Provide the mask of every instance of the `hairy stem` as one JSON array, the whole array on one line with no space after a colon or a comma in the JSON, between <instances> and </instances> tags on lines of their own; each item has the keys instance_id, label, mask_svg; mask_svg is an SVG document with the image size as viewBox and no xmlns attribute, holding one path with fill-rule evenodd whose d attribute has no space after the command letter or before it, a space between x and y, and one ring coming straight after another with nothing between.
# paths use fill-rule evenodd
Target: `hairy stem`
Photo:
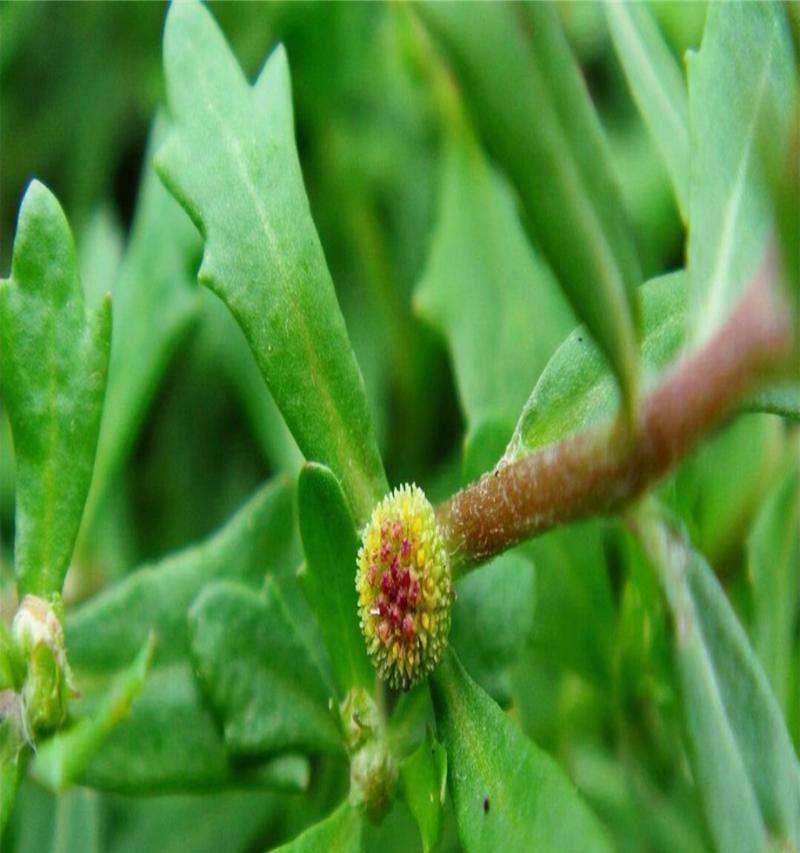
<instances>
[{"instance_id":1,"label":"hairy stem","mask_svg":"<svg viewBox=\"0 0 800 853\"><path fill-rule=\"evenodd\" d=\"M793 351L792 323L778 287L775 259L770 255L723 327L704 347L683 357L643 402L633 431L622 421L574 435L485 474L437 508L437 516L455 567L474 566L524 540L579 517L614 512L642 493L690 451L765 374L785 366Z\"/></svg>"}]
</instances>

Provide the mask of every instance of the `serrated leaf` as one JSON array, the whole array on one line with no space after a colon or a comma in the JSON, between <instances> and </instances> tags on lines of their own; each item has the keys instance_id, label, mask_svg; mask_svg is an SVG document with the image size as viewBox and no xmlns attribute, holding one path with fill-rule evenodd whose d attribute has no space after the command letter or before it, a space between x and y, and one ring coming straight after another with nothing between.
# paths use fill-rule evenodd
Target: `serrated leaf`
<instances>
[{"instance_id":1,"label":"serrated leaf","mask_svg":"<svg viewBox=\"0 0 800 853\"><path fill-rule=\"evenodd\" d=\"M275 849L275 853L316 853L321 850L340 851L344 853L358 853L361 849L361 836L362 822L358 813L346 800L328 817L307 829L294 840Z\"/></svg>"},{"instance_id":2,"label":"serrated leaf","mask_svg":"<svg viewBox=\"0 0 800 853\"><path fill-rule=\"evenodd\" d=\"M370 690L375 681L375 673L367 655L365 642L358 624L355 580L356 562L360 541L341 486L330 470L312 462L301 470L298 488L298 508L300 531L306 558L304 570L300 580L304 591L319 622L331 659L338 687L343 696L353 686L362 686Z\"/></svg>"},{"instance_id":3,"label":"serrated leaf","mask_svg":"<svg viewBox=\"0 0 800 853\"><path fill-rule=\"evenodd\" d=\"M690 337L693 345L700 345L720 326L763 259L772 222L769 195L761 168L758 136L768 120L771 135L778 141L787 138L794 93L794 67L792 47L783 3L715 4L710 4L700 53L689 56L690 172L688 268L691 282Z\"/></svg>"},{"instance_id":4,"label":"serrated leaf","mask_svg":"<svg viewBox=\"0 0 800 853\"><path fill-rule=\"evenodd\" d=\"M554 9L547 4L454 4L427 2L418 7L423 19L447 53L456 70L468 104L483 135L518 192L529 227L580 319L584 321L612 366L627 402L633 403L637 381L638 310L636 288L641 281L638 260L600 126Z\"/></svg>"},{"instance_id":5,"label":"serrated leaf","mask_svg":"<svg viewBox=\"0 0 800 853\"><path fill-rule=\"evenodd\" d=\"M430 681L439 734L448 753L448 785L453 799L460 840L466 851L513 849L533 851L542 850L611 850L599 824L553 759L528 740L500 709L469 677L453 652L449 650Z\"/></svg>"},{"instance_id":6,"label":"serrated leaf","mask_svg":"<svg viewBox=\"0 0 800 853\"><path fill-rule=\"evenodd\" d=\"M779 702L788 715L790 682L793 648L793 636L800 605L800 459L795 458L788 471L763 503L748 541L748 567L753 589L753 644Z\"/></svg>"},{"instance_id":7,"label":"serrated leaf","mask_svg":"<svg viewBox=\"0 0 800 853\"><path fill-rule=\"evenodd\" d=\"M231 787L272 787L282 790L298 791L307 787L309 775L308 763L302 756L287 754L254 766L238 767L229 756L222 736L215 720L202 699L189 666L181 664L155 669L149 676L142 693L136 702L129 717L114 729L81 778L81 783L105 791L129 794L149 794L210 791Z\"/></svg>"},{"instance_id":8,"label":"serrated leaf","mask_svg":"<svg viewBox=\"0 0 800 853\"><path fill-rule=\"evenodd\" d=\"M641 524L642 538L650 560L661 583L674 625L674 652L691 761L711 833L719 849L748 851L767 847L767 831L777 845L797 846L800 835L800 779L796 756L779 707L748 639L713 573L701 555L669 531L658 518L647 517Z\"/></svg>"},{"instance_id":9,"label":"serrated leaf","mask_svg":"<svg viewBox=\"0 0 800 853\"><path fill-rule=\"evenodd\" d=\"M362 523L387 486L369 415L363 383L347 334L328 269L309 209L295 146L288 66L285 53L280 47L273 52L252 89L248 84L208 10L196 2L173 4L167 17L164 50L165 73L174 131L156 159L164 182L187 209L206 239L199 279L224 300L243 329L270 390L306 458L328 465L342 483L357 522Z\"/></svg>"},{"instance_id":10,"label":"serrated leaf","mask_svg":"<svg viewBox=\"0 0 800 853\"><path fill-rule=\"evenodd\" d=\"M156 563L139 569L67 615L66 638L71 662L77 670L89 673L109 673L124 667L142 645L151 630L155 630L159 645L156 658L158 664L184 659L188 653L187 613L193 600L213 580L225 577L238 579L258 587L268 571L280 576L294 570L299 555L294 532L293 496L289 481L281 478L264 487L217 533L207 541Z\"/></svg>"},{"instance_id":11,"label":"serrated leaf","mask_svg":"<svg viewBox=\"0 0 800 853\"><path fill-rule=\"evenodd\" d=\"M28 593L43 595L60 591L71 558L91 478L107 375L111 325L110 300L104 299L98 308L86 309L79 279L74 245L67 220L55 196L37 180L28 187L20 209L10 278L0 281L0 387L9 416L15 444L17 494L15 565L20 595Z\"/></svg>"},{"instance_id":12,"label":"serrated leaf","mask_svg":"<svg viewBox=\"0 0 800 853\"><path fill-rule=\"evenodd\" d=\"M404 798L419 827L424 853L428 853L435 849L441 835L447 780L447 753L442 744L438 742L429 727L424 740L420 744L417 750L400 764L400 776Z\"/></svg>"},{"instance_id":13,"label":"serrated leaf","mask_svg":"<svg viewBox=\"0 0 800 853\"><path fill-rule=\"evenodd\" d=\"M461 404L470 430L489 418L513 420L550 355L575 323L550 270L533 251L523 231L509 187L488 165L470 129L464 121L449 131L442 158L438 219L426 269L414 293L415 309L443 333L451 351Z\"/></svg>"},{"instance_id":14,"label":"serrated leaf","mask_svg":"<svg viewBox=\"0 0 800 853\"><path fill-rule=\"evenodd\" d=\"M533 629L536 588L534 566L527 555L518 550L501 555L479 571L471 572L457 582L450 641L470 675L494 698L506 705L511 697L507 669L523 649Z\"/></svg>"},{"instance_id":15,"label":"serrated leaf","mask_svg":"<svg viewBox=\"0 0 800 853\"><path fill-rule=\"evenodd\" d=\"M141 421L172 355L198 309L194 267L200 254L201 243L195 228L180 206L163 187L152 166L153 154L166 136L166 122L158 116L153 125L144 159L143 172L131 234L121 265L113 283L114 317L106 403L102 418L95 471L89 496L84 524L91 524L100 502L131 448Z\"/></svg>"},{"instance_id":16,"label":"serrated leaf","mask_svg":"<svg viewBox=\"0 0 800 853\"><path fill-rule=\"evenodd\" d=\"M619 406L619 391L599 351L583 328L579 327L564 342L549 361L523 410L504 458L509 461L523 457L532 450L557 441L572 433L613 417ZM642 362L645 385L651 383L679 353L683 342L687 292L685 272L679 271L647 281L640 289L643 318Z\"/></svg>"},{"instance_id":17,"label":"serrated leaf","mask_svg":"<svg viewBox=\"0 0 800 853\"><path fill-rule=\"evenodd\" d=\"M81 719L72 727L55 735L37 746L34 768L35 775L53 790L60 791L76 781L84 771L115 727L129 714L131 706L143 688L155 652L155 638L152 634L128 669L117 676L95 714Z\"/></svg>"},{"instance_id":18,"label":"serrated leaf","mask_svg":"<svg viewBox=\"0 0 800 853\"><path fill-rule=\"evenodd\" d=\"M665 41L647 6L642 4L616 2L603 4L615 50L620 60L633 98L663 159L668 171L682 219L686 221L688 208L689 162L688 98L684 79L677 61Z\"/></svg>"},{"instance_id":19,"label":"serrated leaf","mask_svg":"<svg viewBox=\"0 0 800 853\"><path fill-rule=\"evenodd\" d=\"M328 704L332 692L292 619L273 580L268 578L261 595L240 584L222 581L208 586L192 607L189 618L192 656L200 683L222 721L226 745L234 755L262 754L295 747L331 753L340 752L343 747Z\"/></svg>"}]
</instances>

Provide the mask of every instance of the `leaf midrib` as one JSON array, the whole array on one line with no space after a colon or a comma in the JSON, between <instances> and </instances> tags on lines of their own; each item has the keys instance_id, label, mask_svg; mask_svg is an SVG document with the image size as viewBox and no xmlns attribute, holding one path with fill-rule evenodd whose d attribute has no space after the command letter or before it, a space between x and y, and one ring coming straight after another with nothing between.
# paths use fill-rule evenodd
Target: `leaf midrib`
<instances>
[{"instance_id":1,"label":"leaf midrib","mask_svg":"<svg viewBox=\"0 0 800 853\"><path fill-rule=\"evenodd\" d=\"M312 381L331 425L339 459L344 467L346 461L352 461L359 458L357 448L348 439L349 433L322 377L321 366L311 340L305 317L294 299L289 275L283 255L279 250L276 237L264 208L257 193L238 139L229 130L224 118L215 107L208 88L206 76L199 73L200 63L194 63L195 79L201 88L205 105L220 132L220 137L239 173L243 187L251 201L267 241L277 273L278 284L292 313L293 325L300 331ZM374 497L370 488L364 481L364 473L359 467L353 472L357 476L359 493L366 489L367 503ZM250 100L253 94L253 88L245 83ZM345 478L352 482L352 477Z\"/></svg>"}]
</instances>

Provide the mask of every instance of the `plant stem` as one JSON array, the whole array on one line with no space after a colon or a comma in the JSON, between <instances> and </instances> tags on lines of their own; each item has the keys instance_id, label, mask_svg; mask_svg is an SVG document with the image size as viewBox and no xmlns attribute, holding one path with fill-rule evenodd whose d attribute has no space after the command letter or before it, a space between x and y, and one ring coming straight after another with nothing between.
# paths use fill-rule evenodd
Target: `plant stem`
<instances>
[{"instance_id":1,"label":"plant stem","mask_svg":"<svg viewBox=\"0 0 800 853\"><path fill-rule=\"evenodd\" d=\"M576 434L512 463L502 464L437 507L437 516L456 571L474 566L528 538L580 517L616 511L638 496L683 458L705 435L730 413L735 405L762 375L785 367L793 352L793 325L778 286L775 257L769 256L723 327L701 350L690 353L678 362L642 403L633 432L622 421Z\"/></svg>"}]
</instances>

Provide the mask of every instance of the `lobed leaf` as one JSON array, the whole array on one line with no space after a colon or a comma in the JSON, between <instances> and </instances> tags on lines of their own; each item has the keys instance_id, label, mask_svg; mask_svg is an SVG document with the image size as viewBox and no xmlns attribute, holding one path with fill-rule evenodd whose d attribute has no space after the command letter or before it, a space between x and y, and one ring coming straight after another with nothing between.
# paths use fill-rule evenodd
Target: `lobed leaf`
<instances>
[{"instance_id":1,"label":"lobed leaf","mask_svg":"<svg viewBox=\"0 0 800 853\"><path fill-rule=\"evenodd\" d=\"M304 591L319 622L331 659L338 687L342 696L354 685L371 689L375 682L375 673L366 651L366 645L358 623L355 580L356 563L360 540L340 484L330 470L318 464L309 463L301 471L298 488L298 507L300 531L306 556L305 566L300 579Z\"/></svg>"},{"instance_id":2,"label":"lobed leaf","mask_svg":"<svg viewBox=\"0 0 800 853\"><path fill-rule=\"evenodd\" d=\"M79 279L74 244L65 215L51 191L35 180L28 187L20 209L10 278L0 280L0 387L11 424L15 447L17 504L15 546L15 564L20 596L29 593L44 595L60 591L72 554L91 478L106 382L111 330L110 300L106 297L97 308L86 309Z\"/></svg>"},{"instance_id":3,"label":"lobed leaf","mask_svg":"<svg viewBox=\"0 0 800 853\"><path fill-rule=\"evenodd\" d=\"M278 575L293 571L299 556L293 531L294 517L292 490L288 481L282 477L264 487L217 533L207 541L154 564L140 568L68 614L66 624L67 647L73 667L85 673L111 673L125 666L145 641L150 631L155 631L159 644L156 657L157 664L186 659L189 647L187 614L192 601L211 581L225 577L260 585L268 570Z\"/></svg>"},{"instance_id":4,"label":"lobed leaf","mask_svg":"<svg viewBox=\"0 0 800 853\"><path fill-rule=\"evenodd\" d=\"M636 287L640 281L639 264L600 125L558 21L556 10L547 4L454 4L427 2L418 7L425 22L446 51L455 68L469 106L485 139L518 191L528 226L578 315L587 326L612 368L631 412L637 384L638 309Z\"/></svg>"},{"instance_id":5,"label":"lobed leaf","mask_svg":"<svg viewBox=\"0 0 800 853\"><path fill-rule=\"evenodd\" d=\"M603 4L615 51L621 62L632 96L665 163L683 221L687 220L689 188L689 136L688 99L685 82L680 67L646 5L642 4L616 2Z\"/></svg>"},{"instance_id":6,"label":"lobed leaf","mask_svg":"<svg viewBox=\"0 0 800 853\"><path fill-rule=\"evenodd\" d=\"M689 58L690 175L688 264L691 286L690 309L688 315L690 341L699 346L722 324L746 284L761 263L773 224L768 189L762 171L759 153L759 133L768 125L770 136L783 141L788 135L795 86L793 52L784 5L779 3L713 4L709 6L701 50Z\"/></svg>"},{"instance_id":7,"label":"lobed leaf","mask_svg":"<svg viewBox=\"0 0 800 853\"><path fill-rule=\"evenodd\" d=\"M238 766L230 757L216 722L201 697L190 667L186 663L157 668L149 675L142 693L133 707L131 715L115 728L82 776L81 783L100 790L129 794L154 794L209 791L232 787L264 787L295 791L305 789L309 779L308 763L301 755L285 754L257 764Z\"/></svg>"},{"instance_id":8,"label":"lobed leaf","mask_svg":"<svg viewBox=\"0 0 800 853\"><path fill-rule=\"evenodd\" d=\"M234 755L262 754L296 747L318 752L338 753L343 747L328 704L332 694L312 653L305 644L287 609L273 580L268 578L261 595L240 584L222 581L209 585L193 605L189 617L192 656L198 678L222 722L226 745Z\"/></svg>"},{"instance_id":9,"label":"lobed leaf","mask_svg":"<svg viewBox=\"0 0 800 853\"><path fill-rule=\"evenodd\" d=\"M431 690L439 733L448 755L448 783L453 799L460 840L466 850L522 849L529 850L610 850L609 845L599 824L553 759L529 741L498 707L469 677L453 652L449 650L431 680Z\"/></svg>"},{"instance_id":10,"label":"lobed leaf","mask_svg":"<svg viewBox=\"0 0 800 853\"><path fill-rule=\"evenodd\" d=\"M273 51L254 86L250 88L208 10L197 2L174 4L168 13L164 45L164 64L174 131L157 156L157 167L168 188L182 203L204 236L206 246L198 279L221 297L242 327L273 396L306 458L328 465L342 483L357 522L362 523L387 486L369 415L363 382L352 351L321 246L310 214L294 141L288 65L282 47Z\"/></svg>"},{"instance_id":11,"label":"lobed leaf","mask_svg":"<svg viewBox=\"0 0 800 853\"><path fill-rule=\"evenodd\" d=\"M554 350L573 326L572 315L549 269L533 251L521 227L512 194L503 179L489 166L465 120L449 130L442 159L439 210L426 269L414 295L415 309L443 333L450 347L461 404L471 432L490 418L512 423L530 388Z\"/></svg>"}]
</instances>

